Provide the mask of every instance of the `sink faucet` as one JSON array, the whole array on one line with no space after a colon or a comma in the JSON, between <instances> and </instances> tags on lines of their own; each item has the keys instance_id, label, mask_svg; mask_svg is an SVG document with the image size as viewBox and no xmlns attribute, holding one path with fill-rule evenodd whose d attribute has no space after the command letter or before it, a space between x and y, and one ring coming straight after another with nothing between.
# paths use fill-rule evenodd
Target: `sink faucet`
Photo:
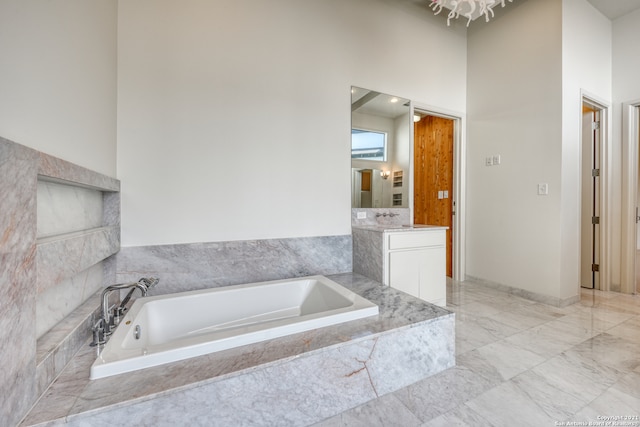
<instances>
[{"instance_id":1,"label":"sink faucet","mask_svg":"<svg viewBox=\"0 0 640 427\"><path fill-rule=\"evenodd\" d=\"M108 336L112 334L113 330L117 326L120 317L126 309L126 305L137 288L140 292L142 297L146 296L149 290L159 283L159 278L142 278L135 282L110 285L104 289L101 295L101 316L93 326L93 341L90 345L94 346L105 343ZM127 295L117 307L112 310L109 304L109 297L112 291L130 289Z\"/></svg>"}]
</instances>

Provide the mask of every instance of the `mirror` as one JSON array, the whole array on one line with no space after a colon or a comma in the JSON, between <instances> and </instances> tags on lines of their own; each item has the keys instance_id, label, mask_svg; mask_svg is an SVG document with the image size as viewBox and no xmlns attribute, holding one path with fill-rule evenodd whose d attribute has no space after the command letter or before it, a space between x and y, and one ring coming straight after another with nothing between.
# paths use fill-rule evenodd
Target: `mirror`
<instances>
[{"instance_id":1,"label":"mirror","mask_svg":"<svg viewBox=\"0 0 640 427\"><path fill-rule=\"evenodd\" d=\"M408 184L410 161L410 132L412 123L410 115L410 100L362 88L352 87L351 91L352 157L352 208L407 208L409 204Z\"/></svg>"}]
</instances>

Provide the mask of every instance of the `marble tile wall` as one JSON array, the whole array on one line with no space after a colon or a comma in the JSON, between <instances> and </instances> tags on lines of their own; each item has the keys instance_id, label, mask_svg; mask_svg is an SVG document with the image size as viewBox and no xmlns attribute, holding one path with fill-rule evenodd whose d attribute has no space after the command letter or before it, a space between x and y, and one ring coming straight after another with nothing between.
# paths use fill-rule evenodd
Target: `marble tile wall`
<instances>
[{"instance_id":1,"label":"marble tile wall","mask_svg":"<svg viewBox=\"0 0 640 427\"><path fill-rule=\"evenodd\" d=\"M355 227L352 229L353 243L353 272L361 274L383 284L383 274L384 270L383 261L383 241L384 233L379 231L359 228Z\"/></svg>"},{"instance_id":2,"label":"marble tile wall","mask_svg":"<svg viewBox=\"0 0 640 427\"><path fill-rule=\"evenodd\" d=\"M90 277L91 286L104 283L106 272L114 270L94 266L119 248L119 181L23 146L0 137L0 255L2 259L0 266L0 291L4 297L0 299L0 341L4 346L0 356L0 425L16 425L48 385L41 380L47 376L38 374L40 361L48 359L46 355L38 356L38 335L48 328L38 318L38 312L45 313L47 318L56 319L66 316L73 308L69 308L66 297L72 291L76 297L88 299L93 289L86 288L87 282L82 283L83 289L78 289L79 283ZM64 238L57 239L54 235L38 240L38 183L40 179L40 193L44 198L61 193L56 190L45 192L51 183L78 187L95 191L89 199L96 199L95 192L102 192L102 226L89 233L63 234ZM79 218L74 212L72 221L64 220L62 227L53 224L52 216L45 216L40 224L42 230L48 230L53 234L68 231L70 223ZM71 229L81 230L97 221L96 206L92 206L80 225L71 225ZM57 357L56 362L60 370L75 352L77 347L65 351L67 359ZM57 375L54 368L47 377L51 380ZM63 207L68 204L64 200L53 203ZM61 338L67 346L72 342ZM64 293L58 286L63 283ZM60 348L58 343L52 348Z\"/></svg>"},{"instance_id":3,"label":"marble tile wall","mask_svg":"<svg viewBox=\"0 0 640 427\"><path fill-rule=\"evenodd\" d=\"M3 344L3 348L0 352L0 396L0 426L14 426L27 411L35 400L35 322L36 272L35 268L36 242L36 204L38 161L38 154L34 151L0 138L0 295L0 340Z\"/></svg>"},{"instance_id":4,"label":"marble tile wall","mask_svg":"<svg viewBox=\"0 0 640 427\"><path fill-rule=\"evenodd\" d=\"M69 234L39 239L37 246L37 262L38 266L37 277L37 284L38 292L41 293L53 287L57 287L61 282L75 276L118 251L120 239L119 226L110 226Z\"/></svg>"},{"instance_id":5,"label":"marble tile wall","mask_svg":"<svg viewBox=\"0 0 640 427\"><path fill-rule=\"evenodd\" d=\"M352 215L351 222L353 226L378 225L405 225L411 223L410 210L407 208L352 208ZM358 219L357 213L366 213L366 218Z\"/></svg>"},{"instance_id":6,"label":"marble tile wall","mask_svg":"<svg viewBox=\"0 0 640 427\"><path fill-rule=\"evenodd\" d=\"M97 190L51 182L43 180L38 180L37 187L37 237L40 238L78 231L101 227L103 223L103 193Z\"/></svg>"},{"instance_id":7,"label":"marble tile wall","mask_svg":"<svg viewBox=\"0 0 640 427\"><path fill-rule=\"evenodd\" d=\"M57 285L38 292L36 300L36 337L39 338L61 321L104 286L104 267L102 262L100 262L64 280ZM96 308L100 305L96 303Z\"/></svg>"},{"instance_id":8,"label":"marble tile wall","mask_svg":"<svg viewBox=\"0 0 640 427\"><path fill-rule=\"evenodd\" d=\"M246 283L306 276L318 274L327 275L352 271L352 240L350 235L296 238L181 244L122 248L116 257L117 268L116 277L118 282L135 281L144 276L152 276L160 278L160 283L150 292L154 295Z\"/></svg>"}]
</instances>

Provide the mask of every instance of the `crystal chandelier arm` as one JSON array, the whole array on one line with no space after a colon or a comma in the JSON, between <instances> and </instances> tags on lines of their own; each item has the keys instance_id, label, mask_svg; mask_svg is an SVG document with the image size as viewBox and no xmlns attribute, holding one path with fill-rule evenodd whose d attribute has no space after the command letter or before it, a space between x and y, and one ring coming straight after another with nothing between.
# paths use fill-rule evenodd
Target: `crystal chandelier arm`
<instances>
[{"instance_id":1,"label":"crystal chandelier arm","mask_svg":"<svg viewBox=\"0 0 640 427\"><path fill-rule=\"evenodd\" d=\"M505 7L505 0L450 0L447 7L450 11L447 17L447 25L450 26L451 19L458 19L461 15L467 18L467 28L473 19L474 12L478 11L478 16L484 15L487 22L495 16L493 9L497 4L501 4L502 7ZM447 0L431 0L430 8L434 11L434 15L440 14L445 6L444 5ZM508 0L511 4L513 0Z\"/></svg>"}]
</instances>

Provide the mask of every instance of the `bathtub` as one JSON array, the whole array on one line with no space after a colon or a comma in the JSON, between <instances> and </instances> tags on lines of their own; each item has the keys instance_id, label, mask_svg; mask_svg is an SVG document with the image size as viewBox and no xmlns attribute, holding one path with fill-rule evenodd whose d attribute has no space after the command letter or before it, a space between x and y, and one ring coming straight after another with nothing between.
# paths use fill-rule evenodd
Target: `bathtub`
<instances>
[{"instance_id":1,"label":"bathtub","mask_svg":"<svg viewBox=\"0 0 640 427\"><path fill-rule=\"evenodd\" d=\"M166 295L141 298L135 301L91 367L90 378L96 379L159 365L327 326L371 316L378 315L378 306L324 276L312 276L303 278L254 283Z\"/></svg>"}]
</instances>

